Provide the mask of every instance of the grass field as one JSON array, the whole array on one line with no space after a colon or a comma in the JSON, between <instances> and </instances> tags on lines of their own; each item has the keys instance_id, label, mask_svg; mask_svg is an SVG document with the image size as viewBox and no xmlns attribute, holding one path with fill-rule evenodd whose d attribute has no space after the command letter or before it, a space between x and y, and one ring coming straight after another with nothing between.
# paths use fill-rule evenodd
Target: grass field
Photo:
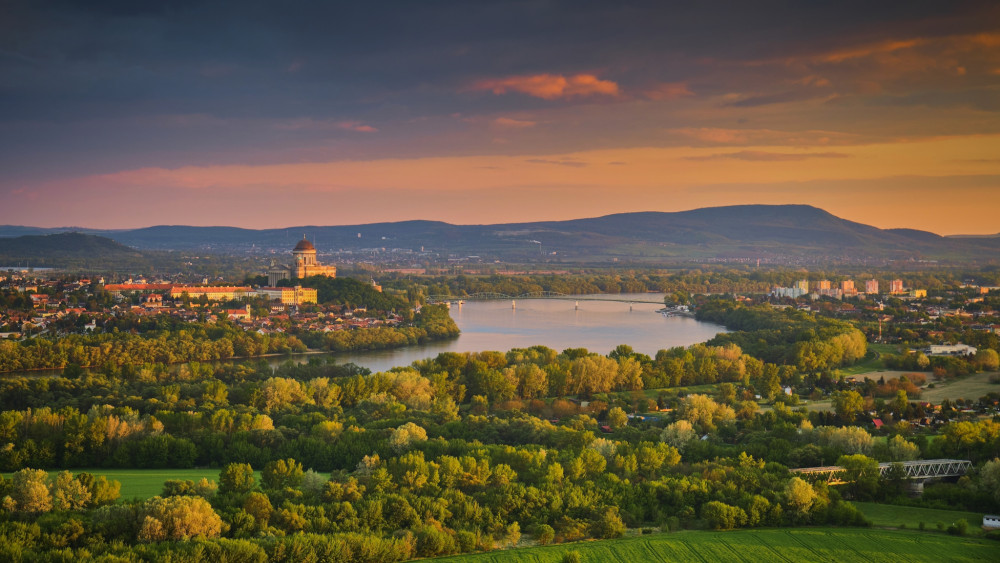
<instances>
[{"instance_id":1,"label":"grass field","mask_svg":"<svg viewBox=\"0 0 1000 563\"><path fill-rule=\"evenodd\" d=\"M868 343L868 352L864 358L859 362L853 365L839 370L844 374L850 376L885 370L884 363L880 357L884 354L895 354L899 353L898 346L874 343Z\"/></svg>"},{"instance_id":2,"label":"grass field","mask_svg":"<svg viewBox=\"0 0 1000 563\"><path fill-rule=\"evenodd\" d=\"M939 521L947 526L963 518L969 523L969 533L978 533L982 522L983 513L979 513L911 507L872 503L856 502L855 505L877 526L898 527L903 524L908 528L916 529L922 521L929 530L937 530L936 525Z\"/></svg>"},{"instance_id":3,"label":"grass field","mask_svg":"<svg viewBox=\"0 0 1000 563\"><path fill-rule=\"evenodd\" d=\"M963 376L947 382L935 382L935 388L922 390L921 399L937 403L945 399L954 400L959 398L975 400L991 392L1000 392L1000 385L990 383L989 378L998 372L985 372Z\"/></svg>"},{"instance_id":4,"label":"grass field","mask_svg":"<svg viewBox=\"0 0 1000 563\"><path fill-rule=\"evenodd\" d=\"M173 479L180 479L197 481L204 477L210 480L218 482L220 470L216 469L95 469L75 469L71 471L74 475L83 472L105 476L110 480L116 480L121 482L121 499L127 499L138 498L145 499L158 495L162 492L164 482ZM61 471L49 471L50 475L55 475ZM11 475L7 473L3 476L8 479ZM260 475L258 471L256 477L260 480Z\"/></svg>"},{"instance_id":5,"label":"grass field","mask_svg":"<svg viewBox=\"0 0 1000 563\"><path fill-rule=\"evenodd\" d=\"M937 533L889 530L838 528L800 528L796 529L741 530L729 532L684 532L521 549L449 557L436 560L455 563L504 562L558 563L568 551L579 551L581 561L591 563L599 562L638 563L647 561L660 563L673 562L758 561L811 562L884 562L997 561L1000 554L1000 544L987 540L955 537Z\"/></svg>"}]
</instances>

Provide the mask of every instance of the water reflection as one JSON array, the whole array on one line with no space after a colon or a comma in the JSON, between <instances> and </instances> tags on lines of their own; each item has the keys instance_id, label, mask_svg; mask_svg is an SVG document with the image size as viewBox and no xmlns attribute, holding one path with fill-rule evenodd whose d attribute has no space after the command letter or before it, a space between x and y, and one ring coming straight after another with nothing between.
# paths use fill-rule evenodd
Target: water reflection
<instances>
[{"instance_id":1,"label":"water reflection","mask_svg":"<svg viewBox=\"0 0 1000 563\"><path fill-rule=\"evenodd\" d=\"M656 312L662 305L655 303L633 303L588 301L585 295L579 301L539 299L508 301L468 302L452 306L451 315L463 332L456 340L393 350L340 354L336 356L339 363L351 361L378 372L438 354L445 351L462 352L489 350L505 351L540 344L560 351L567 348L586 348L591 351L606 354L620 344L628 344L637 352L653 355L661 349L703 342L724 331L723 327L682 317L666 317ZM661 301L663 294L638 294L612 297L631 298L647 301Z\"/></svg>"}]
</instances>

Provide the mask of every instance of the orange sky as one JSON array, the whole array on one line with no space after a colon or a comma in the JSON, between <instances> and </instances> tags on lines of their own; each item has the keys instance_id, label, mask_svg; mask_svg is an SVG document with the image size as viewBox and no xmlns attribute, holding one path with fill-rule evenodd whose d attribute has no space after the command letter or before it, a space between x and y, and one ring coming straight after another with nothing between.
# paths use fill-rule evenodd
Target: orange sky
<instances>
[{"instance_id":1,"label":"orange sky","mask_svg":"<svg viewBox=\"0 0 1000 563\"><path fill-rule=\"evenodd\" d=\"M646 50L640 42L616 44L571 28L566 35L526 37L524 50L490 53L474 39L446 37L447 55L431 55L421 42L386 49L377 75L356 71L355 82L339 80L328 95L314 86L337 75L313 53L282 44L277 49L289 62L267 66L258 58L234 58L226 65L199 51L154 68L142 80L187 80L185 93L164 97L135 85L103 94L115 103L92 106L97 94L66 102L66 119L45 118L54 108L40 105L33 117L26 92L18 118L0 116L0 164L7 172L0 180L0 223L121 228L163 224L230 225L254 228L427 219L469 224L565 219L632 211L669 211L747 203L809 203L841 217L881 227L910 227L946 234L1000 233L1000 16L1000 9L985 5L944 14L871 14L872 22L804 20L802 34L787 22L756 33L734 16L731 48L677 41ZM57 78L9 58L28 83L34 77L44 90ZM618 12L591 13L593 29L615 24ZM588 57L549 55L574 42ZM482 27L484 36L512 37L508 30ZM381 71L410 50L406 65ZM123 69L116 79L123 84L139 75ZM256 82L250 90L237 87L251 75ZM647 39L662 42L651 23ZM621 17L623 30L640 21ZM185 24L163 21L165 29ZM189 66L196 78L180 74Z\"/></svg>"}]
</instances>

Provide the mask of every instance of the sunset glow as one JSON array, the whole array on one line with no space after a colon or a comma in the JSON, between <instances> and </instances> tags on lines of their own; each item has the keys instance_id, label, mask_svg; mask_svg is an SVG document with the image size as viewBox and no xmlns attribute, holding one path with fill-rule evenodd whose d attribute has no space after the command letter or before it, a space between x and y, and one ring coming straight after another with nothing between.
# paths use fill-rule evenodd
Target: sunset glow
<instances>
[{"instance_id":1,"label":"sunset glow","mask_svg":"<svg viewBox=\"0 0 1000 563\"><path fill-rule=\"evenodd\" d=\"M675 210L746 203L802 203L814 205L841 217L882 227L914 227L944 234L1000 233L1000 10L989 3L891 10L832 17L827 8L800 6L797 13L766 14L738 2L722 16L638 5L628 9L597 5L578 8L568 22L557 7L530 9L522 5L455 3L418 12L415 4L401 2L378 27L375 14L351 13L361 20L339 35L311 25L311 20L343 21L337 6L272 19L252 10L234 15L219 5L176 12L96 10L43 16L23 2L1 26L18 29L16 41L0 50L0 199L0 223L118 228L163 224L230 225L255 228L426 219L465 224L577 218L624 211ZM418 36L398 31L407 20L423 25ZM223 38L216 24L224 20L231 31ZM102 38L86 30L100 25Z\"/></svg>"}]
</instances>

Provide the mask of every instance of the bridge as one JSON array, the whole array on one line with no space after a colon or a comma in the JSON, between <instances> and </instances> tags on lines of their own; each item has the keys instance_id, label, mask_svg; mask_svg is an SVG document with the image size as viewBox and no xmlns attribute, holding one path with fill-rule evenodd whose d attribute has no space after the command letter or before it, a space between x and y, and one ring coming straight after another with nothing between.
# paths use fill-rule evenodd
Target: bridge
<instances>
[{"instance_id":1,"label":"bridge","mask_svg":"<svg viewBox=\"0 0 1000 563\"><path fill-rule=\"evenodd\" d=\"M972 466L971 461L965 460L941 459L921 460L890 463L879 463L879 473L881 477L885 478L893 465L901 465L904 471L906 479L923 481L931 479L964 476ZM846 482L843 478L844 468L839 466L817 467L792 469L789 471L806 476L816 477L831 484L842 484Z\"/></svg>"},{"instance_id":2,"label":"bridge","mask_svg":"<svg viewBox=\"0 0 1000 563\"><path fill-rule=\"evenodd\" d=\"M498 293L483 292L464 296L444 295L428 295L428 302L433 303L467 301L482 301L505 300L511 301L533 299L549 299L574 301L578 302L585 301L618 302L632 304L642 303L663 305L663 300L658 300L616 296L612 294L595 294L591 296L575 296L549 291L527 293L515 296Z\"/></svg>"}]
</instances>

